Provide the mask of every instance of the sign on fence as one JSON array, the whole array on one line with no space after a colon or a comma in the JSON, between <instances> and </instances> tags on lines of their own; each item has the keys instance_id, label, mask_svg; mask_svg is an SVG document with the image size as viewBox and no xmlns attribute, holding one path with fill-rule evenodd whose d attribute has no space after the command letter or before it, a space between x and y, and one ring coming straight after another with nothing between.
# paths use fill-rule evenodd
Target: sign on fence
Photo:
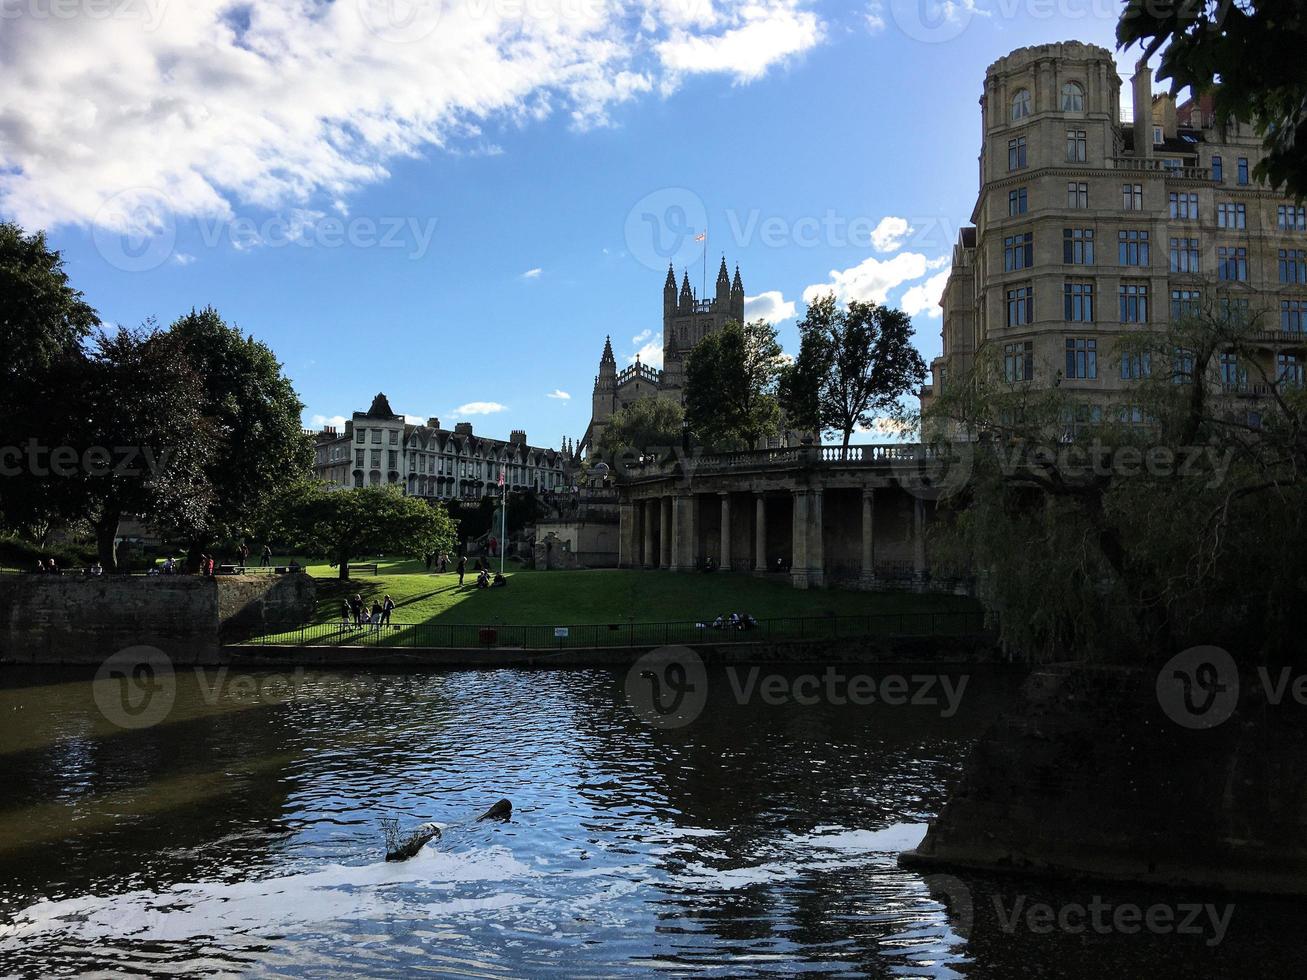
<instances>
[{"instance_id":1,"label":"sign on fence","mask_svg":"<svg viewBox=\"0 0 1307 980\"><path fill-rule=\"evenodd\" d=\"M569 627L554 627L554 637L557 639L566 639L569 635Z\"/></svg>"}]
</instances>

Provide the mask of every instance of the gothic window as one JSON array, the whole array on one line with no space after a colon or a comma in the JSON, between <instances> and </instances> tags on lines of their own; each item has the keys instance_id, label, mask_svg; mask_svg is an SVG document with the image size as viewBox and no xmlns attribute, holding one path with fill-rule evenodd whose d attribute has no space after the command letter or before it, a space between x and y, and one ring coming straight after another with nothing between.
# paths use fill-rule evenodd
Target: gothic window
<instances>
[{"instance_id":1,"label":"gothic window","mask_svg":"<svg viewBox=\"0 0 1307 980\"><path fill-rule=\"evenodd\" d=\"M1061 109L1065 112L1084 112L1084 90L1078 83L1072 82L1063 83L1061 91Z\"/></svg>"}]
</instances>

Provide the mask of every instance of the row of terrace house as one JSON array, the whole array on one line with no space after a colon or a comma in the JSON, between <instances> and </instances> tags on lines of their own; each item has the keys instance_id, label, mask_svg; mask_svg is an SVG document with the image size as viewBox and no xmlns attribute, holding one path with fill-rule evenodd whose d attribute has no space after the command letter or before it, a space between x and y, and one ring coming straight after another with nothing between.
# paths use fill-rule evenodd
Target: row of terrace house
<instances>
[{"instance_id":1,"label":"row of terrace house","mask_svg":"<svg viewBox=\"0 0 1307 980\"><path fill-rule=\"evenodd\" d=\"M498 494L499 474L503 472L506 486L513 491L559 491L572 486L572 455L564 450L528 446L524 430L514 430L507 441L475 435L471 422L459 422L452 431L441 427L438 418L429 418L426 425L416 424L393 412L385 395L379 392L366 412L354 412L341 431L329 426L312 434L315 441L315 472L320 479L337 486L350 487L389 484L400 485L408 495L437 500L466 499Z\"/></svg>"}]
</instances>

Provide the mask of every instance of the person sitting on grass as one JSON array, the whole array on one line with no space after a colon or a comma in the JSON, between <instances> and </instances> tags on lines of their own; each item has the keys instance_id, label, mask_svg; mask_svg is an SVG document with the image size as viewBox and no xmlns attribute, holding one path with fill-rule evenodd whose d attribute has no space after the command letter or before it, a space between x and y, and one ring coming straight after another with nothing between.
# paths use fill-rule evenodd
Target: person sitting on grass
<instances>
[{"instance_id":1,"label":"person sitting on grass","mask_svg":"<svg viewBox=\"0 0 1307 980\"><path fill-rule=\"evenodd\" d=\"M507 587L508 581L502 573L495 573L492 584L492 587Z\"/></svg>"},{"instance_id":2,"label":"person sitting on grass","mask_svg":"<svg viewBox=\"0 0 1307 980\"><path fill-rule=\"evenodd\" d=\"M483 568L478 574L476 585L476 588L481 589L489 588L489 573Z\"/></svg>"}]
</instances>

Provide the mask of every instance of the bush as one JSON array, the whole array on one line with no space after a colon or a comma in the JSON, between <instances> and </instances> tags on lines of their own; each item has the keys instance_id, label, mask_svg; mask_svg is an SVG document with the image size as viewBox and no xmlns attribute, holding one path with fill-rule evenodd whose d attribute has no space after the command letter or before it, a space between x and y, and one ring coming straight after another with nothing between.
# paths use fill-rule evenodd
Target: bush
<instances>
[{"instance_id":1,"label":"bush","mask_svg":"<svg viewBox=\"0 0 1307 980\"><path fill-rule=\"evenodd\" d=\"M0 535L0 565L19 569L25 571L34 569L39 560L54 559L59 566L65 568L90 565L95 559L95 550L92 544L81 545L68 543L43 547L16 535Z\"/></svg>"}]
</instances>

